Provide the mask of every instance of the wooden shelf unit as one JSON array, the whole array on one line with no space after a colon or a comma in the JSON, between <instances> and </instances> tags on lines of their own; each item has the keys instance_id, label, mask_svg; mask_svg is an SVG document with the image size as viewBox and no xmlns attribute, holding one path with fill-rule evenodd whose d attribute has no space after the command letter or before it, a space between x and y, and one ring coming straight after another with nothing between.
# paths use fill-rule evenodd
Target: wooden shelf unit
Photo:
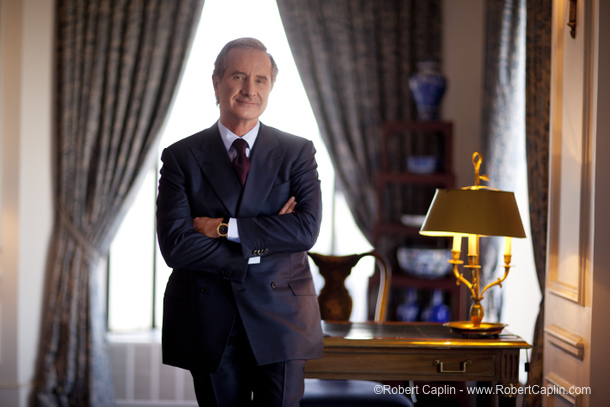
<instances>
[{"instance_id":1,"label":"wooden shelf unit","mask_svg":"<svg viewBox=\"0 0 610 407\"><path fill-rule=\"evenodd\" d=\"M394 236L414 247L436 246L451 243L442 239L420 236L418 227L408 226L385 211L386 191L393 186L422 186L429 193L437 188L453 188L455 184L455 177L452 170L453 126L451 122L388 122L383 125L381 148L380 170L376 177L376 191L378 207L376 219L373 229L373 240L375 248L386 256L393 270L392 289L390 300L390 307L396 307L400 299L398 291L410 287L426 291L440 289L448 294L453 320L463 319L466 315L466 293L464 287L458 286L452 273L440 279L421 278L409 275L402 271L398 264L396 253L397 247L408 244L398 244L389 250L379 247L380 240L389 235ZM392 137L402 136L410 137L410 141L425 150L426 148L434 150L440 159L436 172L423 174L409 172L404 164L396 165L402 157L391 157L389 145ZM374 274L369 281L369 289L372 294L378 286L378 275ZM430 195L430 202L426 202L425 207L419 208L421 212L414 215L425 215L431 201ZM395 308L388 312L389 318L396 318ZM419 303L422 308L427 304ZM393 166L390 158L394 158ZM425 143L437 145L430 146Z\"/></svg>"}]
</instances>

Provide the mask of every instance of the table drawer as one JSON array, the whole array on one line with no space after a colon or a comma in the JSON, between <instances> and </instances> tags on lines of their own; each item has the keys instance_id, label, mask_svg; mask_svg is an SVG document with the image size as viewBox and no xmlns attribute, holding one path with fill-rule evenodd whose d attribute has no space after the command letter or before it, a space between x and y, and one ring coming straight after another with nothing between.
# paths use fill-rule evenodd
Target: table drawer
<instances>
[{"instance_id":1,"label":"table drawer","mask_svg":"<svg viewBox=\"0 0 610 407\"><path fill-rule=\"evenodd\" d=\"M449 355L445 354L429 355L426 360L428 363L432 357L433 359L430 364L427 364L429 370L431 364L434 368L434 372L429 372L444 375L476 375L493 376L495 373L495 355L475 353L465 353L460 355Z\"/></svg>"},{"instance_id":2,"label":"table drawer","mask_svg":"<svg viewBox=\"0 0 610 407\"><path fill-rule=\"evenodd\" d=\"M468 350L457 352L451 352L431 350L422 350L373 352L351 349L347 351L338 350L326 350L322 360L309 360L306 369L309 377L360 378L371 378L427 380L431 379L450 380L491 380L496 374L496 356L492 353L484 353Z\"/></svg>"}]
</instances>

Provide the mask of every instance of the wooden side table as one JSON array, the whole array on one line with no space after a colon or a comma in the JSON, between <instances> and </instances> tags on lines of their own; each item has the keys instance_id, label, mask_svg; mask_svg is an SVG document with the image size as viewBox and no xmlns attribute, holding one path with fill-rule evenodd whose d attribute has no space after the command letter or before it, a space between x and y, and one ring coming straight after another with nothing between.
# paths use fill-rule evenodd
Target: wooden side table
<instances>
[{"instance_id":1,"label":"wooden side table","mask_svg":"<svg viewBox=\"0 0 610 407\"><path fill-rule=\"evenodd\" d=\"M493 394L502 396L500 389L505 391L518 384L518 375L520 350L532 347L520 337L507 332L491 337L482 337L470 338L451 333L443 324L387 322L381 323L333 323L323 322L323 329L326 335L324 342L324 354L322 358L308 361L306 367L306 377L325 379L360 379L380 381L410 380L421 381L465 381L492 382ZM501 404L516 404L516 398L512 396L511 400L504 400Z\"/></svg>"}]
</instances>

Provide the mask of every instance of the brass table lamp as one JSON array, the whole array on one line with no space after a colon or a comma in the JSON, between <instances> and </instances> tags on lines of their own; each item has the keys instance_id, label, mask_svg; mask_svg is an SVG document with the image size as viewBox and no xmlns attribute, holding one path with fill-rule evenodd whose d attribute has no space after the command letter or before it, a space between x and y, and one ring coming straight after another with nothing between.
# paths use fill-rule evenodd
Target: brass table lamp
<instances>
[{"instance_id":1,"label":"brass table lamp","mask_svg":"<svg viewBox=\"0 0 610 407\"><path fill-rule=\"evenodd\" d=\"M457 284L464 283L471 292L473 303L470 310L470 322L448 323L449 326L465 333L499 333L505 325L499 324L482 324L484 312L481 302L484 293L494 285L501 285L508 275L511 267L511 239L526 237L514 194L510 192L502 191L479 185L480 180L488 180L487 176L478 174L483 159L480 153L475 152L472 157L475 173L475 186L458 189L437 189L430 207L420 230L421 235L453 237L452 259L447 261L453 265L453 271L457 279ZM484 236L503 236L505 241L504 250L504 275L481 289L479 255L479 238ZM459 271L461 249L462 237L468 237L468 264L463 267L470 270L470 281Z\"/></svg>"}]
</instances>

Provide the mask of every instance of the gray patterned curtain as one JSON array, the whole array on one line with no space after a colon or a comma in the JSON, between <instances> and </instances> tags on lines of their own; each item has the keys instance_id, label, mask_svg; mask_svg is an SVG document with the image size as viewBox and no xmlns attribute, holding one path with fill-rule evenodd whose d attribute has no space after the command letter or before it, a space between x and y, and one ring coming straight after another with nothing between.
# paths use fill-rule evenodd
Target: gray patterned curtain
<instances>
[{"instance_id":1,"label":"gray patterned curtain","mask_svg":"<svg viewBox=\"0 0 610 407\"><path fill-rule=\"evenodd\" d=\"M37 371L36 404L47 406L106 406L112 404L112 385L109 362L104 345L105 317L99 299L101 288L94 277L100 258L104 257L125 207L127 197L152 150L174 93L205 0L57 0L55 136L57 164L55 169L57 218L50 255L45 297L40 363Z\"/></svg>"},{"instance_id":2,"label":"gray patterned curtain","mask_svg":"<svg viewBox=\"0 0 610 407\"><path fill-rule=\"evenodd\" d=\"M551 50L552 38L552 0L527 0L526 75L526 148L527 152L530 222L535 265L542 296L540 308L535 327L533 348L527 385L543 385L543 347L545 274L547 253L549 154ZM542 395L528 394L525 398L524 406L542 406Z\"/></svg>"},{"instance_id":3,"label":"gray patterned curtain","mask_svg":"<svg viewBox=\"0 0 610 407\"><path fill-rule=\"evenodd\" d=\"M482 138L483 156L482 171L490 177L489 186L500 189L514 191L519 188L515 181L526 177L525 150L525 38L526 16L525 0L486 0L485 49L484 60L485 72L484 81ZM504 273L503 269L499 269L498 259L503 242L500 238L481 239L481 260L484 285L497 279L497 272ZM490 320L499 320L501 307L501 290L489 290L486 295L486 317Z\"/></svg>"},{"instance_id":4,"label":"gray patterned curtain","mask_svg":"<svg viewBox=\"0 0 610 407\"><path fill-rule=\"evenodd\" d=\"M308 0L278 0L278 6L290 46L320 130L335 169L338 183L342 189L357 224L366 237L371 241L371 229L376 216L375 183L374 177L379 167L379 161L381 122L413 119L416 114L408 84L409 77L416 69L417 62L427 58L440 60L441 48L441 0L391 0L381 1L359 0ZM399 193L394 200L399 203L409 200Z\"/></svg>"}]
</instances>

